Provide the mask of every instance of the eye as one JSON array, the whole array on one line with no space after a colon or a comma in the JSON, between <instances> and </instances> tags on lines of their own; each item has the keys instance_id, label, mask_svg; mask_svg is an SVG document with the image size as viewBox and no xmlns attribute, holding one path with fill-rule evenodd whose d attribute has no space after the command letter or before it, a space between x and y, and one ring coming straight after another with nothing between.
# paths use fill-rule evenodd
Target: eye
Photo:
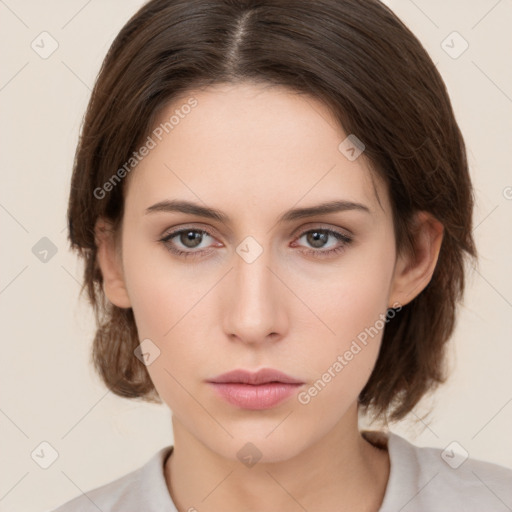
<instances>
[{"instance_id":1,"label":"eye","mask_svg":"<svg viewBox=\"0 0 512 512\"><path fill-rule=\"evenodd\" d=\"M306 231L301 234L298 239L305 238L307 243L315 249L302 251L314 257L319 257L321 258L335 255L345 250L348 245L352 242L352 238L341 232L330 229L317 228ZM331 244L330 248L323 250L317 250L320 248L326 248L329 238L333 239L334 244Z\"/></svg>"},{"instance_id":2,"label":"eye","mask_svg":"<svg viewBox=\"0 0 512 512\"><path fill-rule=\"evenodd\" d=\"M214 238L207 231L194 228L187 228L175 231L165 236L161 239L159 241L163 243L170 252L179 256L192 257L208 252L204 249L202 250L192 251L190 250L199 248L206 237ZM188 250L180 250L180 246L186 249ZM176 241L171 241L176 238Z\"/></svg>"}]
</instances>

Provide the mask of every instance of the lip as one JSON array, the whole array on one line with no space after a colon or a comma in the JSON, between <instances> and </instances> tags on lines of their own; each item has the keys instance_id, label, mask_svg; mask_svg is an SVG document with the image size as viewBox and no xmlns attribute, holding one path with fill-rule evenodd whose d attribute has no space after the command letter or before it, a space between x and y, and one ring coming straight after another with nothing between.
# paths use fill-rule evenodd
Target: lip
<instances>
[{"instance_id":1,"label":"lip","mask_svg":"<svg viewBox=\"0 0 512 512\"><path fill-rule=\"evenodd\" d=\"M239 369L218 376L207 381L214 389L218 395L232 405L236 406L243 409L258 410L267 409L274 407L281 403L295 393L296 391L304 382L298 380L277 370L271 369L262 369L255 373Z\"/></svg>"},{"instance_id":2,"label":"lip","mask_svg":"<svg viewBox=\"0 0 512 512\"><path fill-rule=\"evenodd\" d=\"M237 369L223 374L209 380L209 382L218 383L238 383L256 385L264 384L274 382L289 384L302 384L305 383L292 377L278 370L267 368L263 368L256 372L241 369Z\"/></svg>"}]
</instances>

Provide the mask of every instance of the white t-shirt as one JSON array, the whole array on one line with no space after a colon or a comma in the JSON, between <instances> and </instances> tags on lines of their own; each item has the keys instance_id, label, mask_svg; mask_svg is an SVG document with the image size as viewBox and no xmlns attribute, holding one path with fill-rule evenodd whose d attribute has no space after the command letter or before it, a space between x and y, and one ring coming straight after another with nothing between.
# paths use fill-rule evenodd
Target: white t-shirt
<instances>
[{"instance_id":1,"label":"white t-shirt","mask_svg":"<svg viewBox=\"0 0 512 512\"><path fill-rule=\"evenodd\" d=\"M387 444L390 460L390 473L383 502L378 512L510 512L512 508L512 469L491 463L468 458L464 460L451 449L445 451L435 448L417 447L398 435L390 432L362 431L363 436L377 446ZM158 451L145 465L109 483L89 491L69 501L51 512L147 512L177 512L167 487L164 472L165 461L172 451L173 446L167 446Z\"/></svg>"}]
</instances>

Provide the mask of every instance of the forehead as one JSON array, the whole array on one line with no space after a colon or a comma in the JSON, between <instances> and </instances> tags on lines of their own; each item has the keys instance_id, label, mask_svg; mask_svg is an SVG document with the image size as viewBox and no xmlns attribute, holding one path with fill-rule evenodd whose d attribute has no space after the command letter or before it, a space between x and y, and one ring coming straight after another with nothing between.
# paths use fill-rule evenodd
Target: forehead
<instances>
[{"instance_id":1,"label":"forehead","mask_svg":"<svg viewBox=\"0 0 512 512\"><path fill-rule=\"evenodd\" d=\"M155 145L138 165L131 176L127 200L150 203L171 197L184 197L205 202L221 209L223 200L248 212L247 205L290 205L299 202L305 206L319 201L343 199L365 203L372 210L380 209L379 199L386 210L384 185L370 170L363 153L356 160L347 157L346 148L350 140L327 106L317 99L283 87L264 84L244 83L215 85L201 90L192 90L171 102L161 111L150 135Z\"/></svg>"}]
</instances>

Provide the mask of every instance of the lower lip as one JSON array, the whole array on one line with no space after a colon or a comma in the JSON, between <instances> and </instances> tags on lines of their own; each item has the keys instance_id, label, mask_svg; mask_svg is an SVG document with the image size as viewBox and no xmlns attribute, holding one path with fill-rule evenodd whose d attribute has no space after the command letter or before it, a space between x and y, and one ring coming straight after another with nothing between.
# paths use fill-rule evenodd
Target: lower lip
<instances>
[{"instance_id":1,"label":"lower lip","mask_svg":"<svg viewBox=\"0 0 512 512\"><path fill-rule=\"evenodd\" d=\"M244 409L260 410L264 409L268 409L276 406L295 393L302 384L291 384L274 382L272 383L254 385L238 383L210 383L214 388L217 393L229 403Z\"/></svg>"}]
</instances>

